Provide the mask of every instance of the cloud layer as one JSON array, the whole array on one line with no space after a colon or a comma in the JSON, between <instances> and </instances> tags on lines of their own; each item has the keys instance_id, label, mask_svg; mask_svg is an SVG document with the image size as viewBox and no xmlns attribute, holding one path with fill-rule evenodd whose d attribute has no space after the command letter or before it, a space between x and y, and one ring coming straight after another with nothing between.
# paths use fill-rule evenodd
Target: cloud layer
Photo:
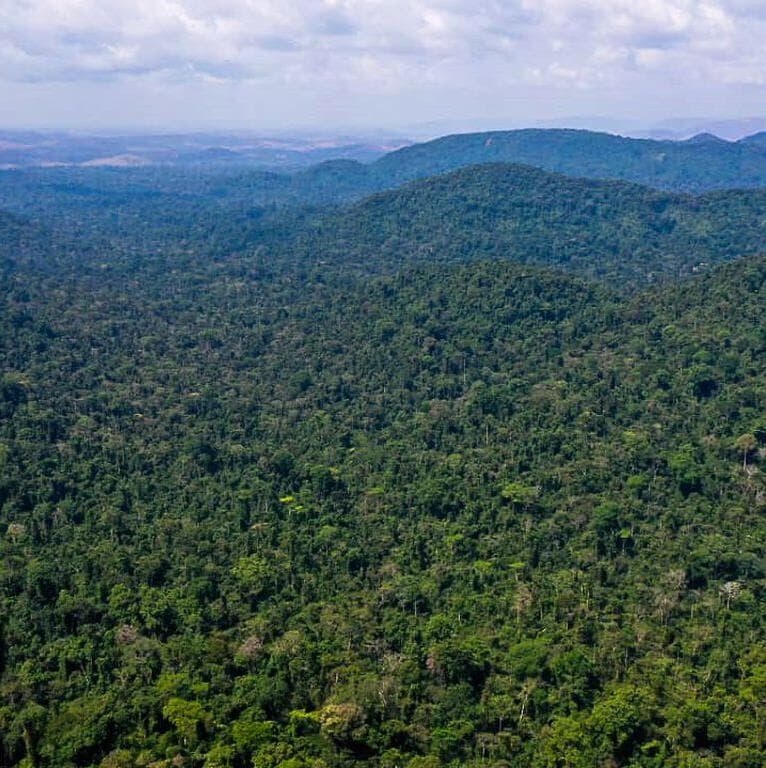
<instances>
[{"instance_id":1,"label":"cloud layer","mask_svg":"<svg viewBox=\"0 0 766 768\"><path fill-rule=\"evenodd\" d=\"M629 102L627 90L640 98L677 89L687 97L743 98L741 89L758 89L766 84L766 4L759 0L402 0L175 0L4 0L0 6L0 79L9 93L19 93L19 84L91 84L135 88L137 82L179 88L224 86L242 93L243 85L262 95L294 94L298 103L310 93L315 107L323 95L328 100L373 93L391 97L420 94L447 110L452 96L455 108L476 109L476 103L495 94L534 95L574 111L578 99L589 107Z\"/></svg>"}]
</instances>

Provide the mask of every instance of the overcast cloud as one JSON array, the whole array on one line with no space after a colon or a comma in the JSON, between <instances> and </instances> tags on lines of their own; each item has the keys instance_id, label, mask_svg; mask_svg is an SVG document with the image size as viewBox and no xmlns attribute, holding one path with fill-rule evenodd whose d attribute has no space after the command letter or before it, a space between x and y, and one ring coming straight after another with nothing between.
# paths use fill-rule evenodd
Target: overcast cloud
<instances>
[{"instance_id":1,"label":"overcast cloud","mask_svg":"<svg viewBox=\"0 0 766 768\"><path fill-rule=\"evenodd\" d=\"M699 115L730 116L766 113L766 1L757 0L339 0L1 0L0 13L0 125L48 125L247 126L257 129L297 126L394 128L431 120L491 120L519 123L582 113L651 120L669 116Z\"/></svg>"}]
</instances>

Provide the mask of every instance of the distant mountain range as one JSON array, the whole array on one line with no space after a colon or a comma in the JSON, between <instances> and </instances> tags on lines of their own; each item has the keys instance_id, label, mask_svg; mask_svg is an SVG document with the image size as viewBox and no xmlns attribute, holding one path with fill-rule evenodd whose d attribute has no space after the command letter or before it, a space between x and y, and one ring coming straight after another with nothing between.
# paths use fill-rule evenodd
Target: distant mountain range
<instances>
[{"instance_id":1,"label":"distant mountain range","mask_svg":"<svg viewBox=\"0 0 766 768\"><path fill-rule=\"evenodd\" d=\"M217 257L258 247L280 248L280 263L310 265L322 262L369 271L393 269L400 263L451 262L490 256L561 267L633 287L706 269L706 265L766 250L766 132L732 143L704 133L682 142L641 140L585 131L550 129L455 135L401 148L366 164L350 158L338 158L288 173L229 163L229 151L195 148L196 161L185 164L144 164L136 154L120 155L119 171L99 160L84 160L80 166L0 172L0 208L23 218L8 220L6 244L35 264L50 247L38 231L19 241L23 221L41 222L61 239L79 241L86 232L97 254L104 248L96 244L119 237L142 253L194 238Z\"/></svg>"},{"instance_id":2,"label":"distant mountain range","mask_svg":"<svg viewBox=\"0 0 766 768\"><path fill-rule=\"evenodd\" d=\"M104 136L84 136L59 133L7 132L0 131L0 169L61 166L131 167L154 164L186 165L191 164L236 163L290 169L306 167L331 158L348 158L368 162L409 142L397 137L370 140L355 138L284 139L235 134L200 134Z\"/></svg>"},{"instance_id":3,"label":"distant mountain range","mask_svg":"<svg viewBox=\"0 0 766 768\"><path fill-rule=\"evenodd\" d=\"M251 176L248 181L257 202L268 201L326 202L343 201L469 165L490 162L520 163L575 176L633 181L662 189L698 192L719 188L766 186L766 131L733 142L706 131L680 141L629 138L612 134L570 129L524 129L451 135L412 145L400 138L356 139L277 139L211 134L97 137L10 132L0 133L0 169L67 167L98 168L140 168L145 166L208 167L274 171L293 175L283 178Z\"/></svg>"},{"instance_id":4,"label":"distant mountain range","mask_svg":"<svg viewBox=\"0 0 766 768\"><path fill-rule=\"evenodd\" d=\"M766 187L766 134L757 134L737 142L729 142L709 134L700 134L684 141L662 141L626 138L609 134L567 129L528 129L524 130L469 134L458 134L404 147L367 164L346 160L332 160L298 173L276 184L273 178L249 176L255 200L260 202L295 199L305 202L338 202L361 197L370 193L396 187L408 182L478 164L499 162L525 164L553 172L579 177L630 181L659 189L699 193L715 189Z\"/></svg>"},{"instance_id":5,"label":"distant mountain range","mask_svg":"<svg viewBox=\"0 0 766 768\"><path fill-rule=\"evenodd\" d=\"M636 139L578 130L531 130L455 135L404 148L385 156L373 164L375 171L392 178L409 179L452 170L465 165L496 161L522 163L569 175L629 180L660 188L696 191L715 188L763 186L766 182L766 155L755 137L737 142L727 142L706 134L681 142Z\"/></svg>"},{"instance_id":6,"label":"distant mountain range","mask_svg":"<svg viewBox=\"0 0 766 768\"><path fill-rule=\"evenodd\" d=\"M672 119L664 120L647 130L628 131L629 135L640 136L648 138L660 138L681 139L701 133L710 133L721 138L731 140L738 140L754 133L766 130L766 117L749 117L728 119L704 118Z\"/></svg>"}]
</instances>

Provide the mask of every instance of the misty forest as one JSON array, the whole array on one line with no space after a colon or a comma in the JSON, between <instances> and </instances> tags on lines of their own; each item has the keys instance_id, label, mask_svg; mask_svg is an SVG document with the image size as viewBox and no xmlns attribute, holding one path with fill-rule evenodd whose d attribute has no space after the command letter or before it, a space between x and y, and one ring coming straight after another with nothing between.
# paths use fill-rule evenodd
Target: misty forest
<instances>
[{"instance_id":1,"label":"misty forest","mask_svg":"<svg viewBox=\"0 0 766 768\"><path fill-rule=\"evenodd\" d=\"M581 131L529 130L452 136L373 156L361 151L304 164L243 162L216 152L133 167L16 167L0 171L0 762L7 768L763 768L766 758L766 134L731 143L704 135L688 141L649 141Z\"/></svg>"}]
</instances>

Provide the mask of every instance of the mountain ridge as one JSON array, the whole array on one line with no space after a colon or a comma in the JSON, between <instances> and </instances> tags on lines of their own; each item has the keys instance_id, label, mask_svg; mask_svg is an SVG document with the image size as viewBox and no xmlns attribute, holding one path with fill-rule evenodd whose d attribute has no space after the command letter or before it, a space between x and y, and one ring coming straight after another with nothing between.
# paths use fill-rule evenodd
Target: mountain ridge
<instances>
[{"instance_id":1,"label":"mountain ridge","mask_svg":"<svg viewBox=\"0 0 766 768\"><path fill-rule=\"evenodd\" d=\"M321 261L391 269L415 261L451 262L488 256L561 267L637 288L643 283L688 275L708 264L766 250L766 226L761 212L766 208L766 191L714 191L700 196L663 192L630 182L578 179L517 164L496 163L473 166L413 182L397 189L380 192L348 206L308 220L307 226L288 242L287 249L298 246L304 262Z\"/></svg>"}]
</instances>

